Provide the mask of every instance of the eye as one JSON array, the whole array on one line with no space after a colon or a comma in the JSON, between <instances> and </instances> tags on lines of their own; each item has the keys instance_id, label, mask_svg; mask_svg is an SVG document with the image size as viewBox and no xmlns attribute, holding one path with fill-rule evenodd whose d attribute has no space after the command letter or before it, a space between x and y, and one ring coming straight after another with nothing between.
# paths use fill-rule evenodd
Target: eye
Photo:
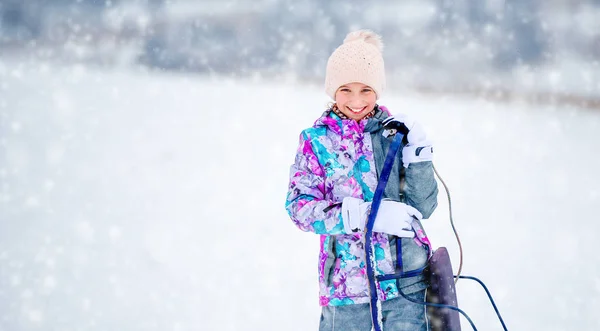
<instances>
[{"instance_id":1,"label":"eye","mask_svg":"<svg viewBox=\"0 0 600 331\"><path fill-rule=\"evenodd\" d=\"M366 88L365 87L362 91L363 93L367 93L372 92L372 89Z\"/></svg>"},{"instance_id":2,"label":"eye","mask_svg":"<svg viewBox=\"0 0 600 331\"><path fill-rule=\"evenodd\" d=\"M340 91L345 92L350 92L350 89L348 88L341 88Z\"/></svg>"}]
</instances>

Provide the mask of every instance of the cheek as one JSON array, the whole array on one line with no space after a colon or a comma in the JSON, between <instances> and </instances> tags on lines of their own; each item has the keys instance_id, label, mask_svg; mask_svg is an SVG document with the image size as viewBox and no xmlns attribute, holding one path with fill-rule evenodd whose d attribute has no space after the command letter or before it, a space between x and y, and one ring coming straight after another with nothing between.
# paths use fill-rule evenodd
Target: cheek
<instances>
[{"instance_id":1,"label":"cheek","mask_svg":"<svg viewBox=\"0 0 600 331\"><path fill-rule=\"evenodd\" d=\"M345 104L347 102L347 98L341 93L336 93L335 98L335 100L336 104L341 105Z\"/></svg>"},{"instance_id":2,"label":"cheek","mask_svg":"<svg viewBox=\"0 0 600 331\"><path fill-rule=\"evenodd\" d=\"M369 104L373 104L374 106L375 102L376 104L377 98L375 93L371 93L368 97L367 100Z\"/></svg>"}]
</instances>

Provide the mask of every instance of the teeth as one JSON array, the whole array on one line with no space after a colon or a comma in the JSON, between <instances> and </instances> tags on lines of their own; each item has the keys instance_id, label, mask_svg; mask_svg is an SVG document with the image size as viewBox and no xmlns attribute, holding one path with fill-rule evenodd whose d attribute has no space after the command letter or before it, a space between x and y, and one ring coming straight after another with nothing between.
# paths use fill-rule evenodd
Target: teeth
<instances>
[{"instance_id":1,"label":"teeth","mask_svg":"<svg viewBox=\"0 0 600 331\"><path fill-rule=\"evenodd\" d=\"M359 108L352 108L348 107L350 110L356 113L357 113L361 112L364 108L365 107Z\"/></svg>"}]
</instances>

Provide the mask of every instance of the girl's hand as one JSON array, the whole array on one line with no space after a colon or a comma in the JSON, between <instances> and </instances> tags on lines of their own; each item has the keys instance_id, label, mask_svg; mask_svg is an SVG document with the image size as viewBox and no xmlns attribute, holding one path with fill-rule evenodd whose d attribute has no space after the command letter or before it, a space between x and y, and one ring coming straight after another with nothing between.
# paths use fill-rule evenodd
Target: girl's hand
<instances>
[{"instance_id":1,"label":"girl's hand","mask_svg":"<svg viewBox=\"0 0 600 331\"><path fill-rule=\"evenodd\" d=\"M427 138L422 126L405 115L400 114L387 117L382 123L385 129L384 134L386 137L397 132L398 132L404 135L403 142L405 146L402 151L402 158L404 167L408 168L409 164L433 160L433 151L432 144Z\"/></svg>"},{"instance_id":2,"label":"girl's hand","mask_svg":"<svg viewBox=\"0 0 600 331\"><path fill-rule=\"evenodd\" d=\"M418 144L423 141L426 141L426 135L422 126L418 123L414 121L407 116L403 114L398 114L387 117L382 123L386 131L388 131L387 135L384 131L384 136L390 135L394 131L399 132L405 136L404 144Z\"/></svg>"}]
</instances>

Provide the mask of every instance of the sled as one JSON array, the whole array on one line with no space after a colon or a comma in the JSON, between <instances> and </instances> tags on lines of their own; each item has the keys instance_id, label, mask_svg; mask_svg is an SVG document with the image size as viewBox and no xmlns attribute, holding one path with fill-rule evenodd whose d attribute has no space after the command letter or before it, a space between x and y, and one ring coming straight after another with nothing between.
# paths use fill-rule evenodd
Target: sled
<instances>
[{"instance_id":1,"label":"sled","mask_svg":"<svg viewBox=\"0 0 600 331\"><path fill-rule=\"evenodd\" d=\"M449 305L447 306L458 307L454 278L451 263L447 249L444 247L439 247L433 254L429 261L429 265L426 272L431 286L427 289L426 296L426 302L436 304ZM458 311L443 307L438 307L427 305L427 313L431 331L460 331L460 316Z\"/></svg>"}]
</instances>

